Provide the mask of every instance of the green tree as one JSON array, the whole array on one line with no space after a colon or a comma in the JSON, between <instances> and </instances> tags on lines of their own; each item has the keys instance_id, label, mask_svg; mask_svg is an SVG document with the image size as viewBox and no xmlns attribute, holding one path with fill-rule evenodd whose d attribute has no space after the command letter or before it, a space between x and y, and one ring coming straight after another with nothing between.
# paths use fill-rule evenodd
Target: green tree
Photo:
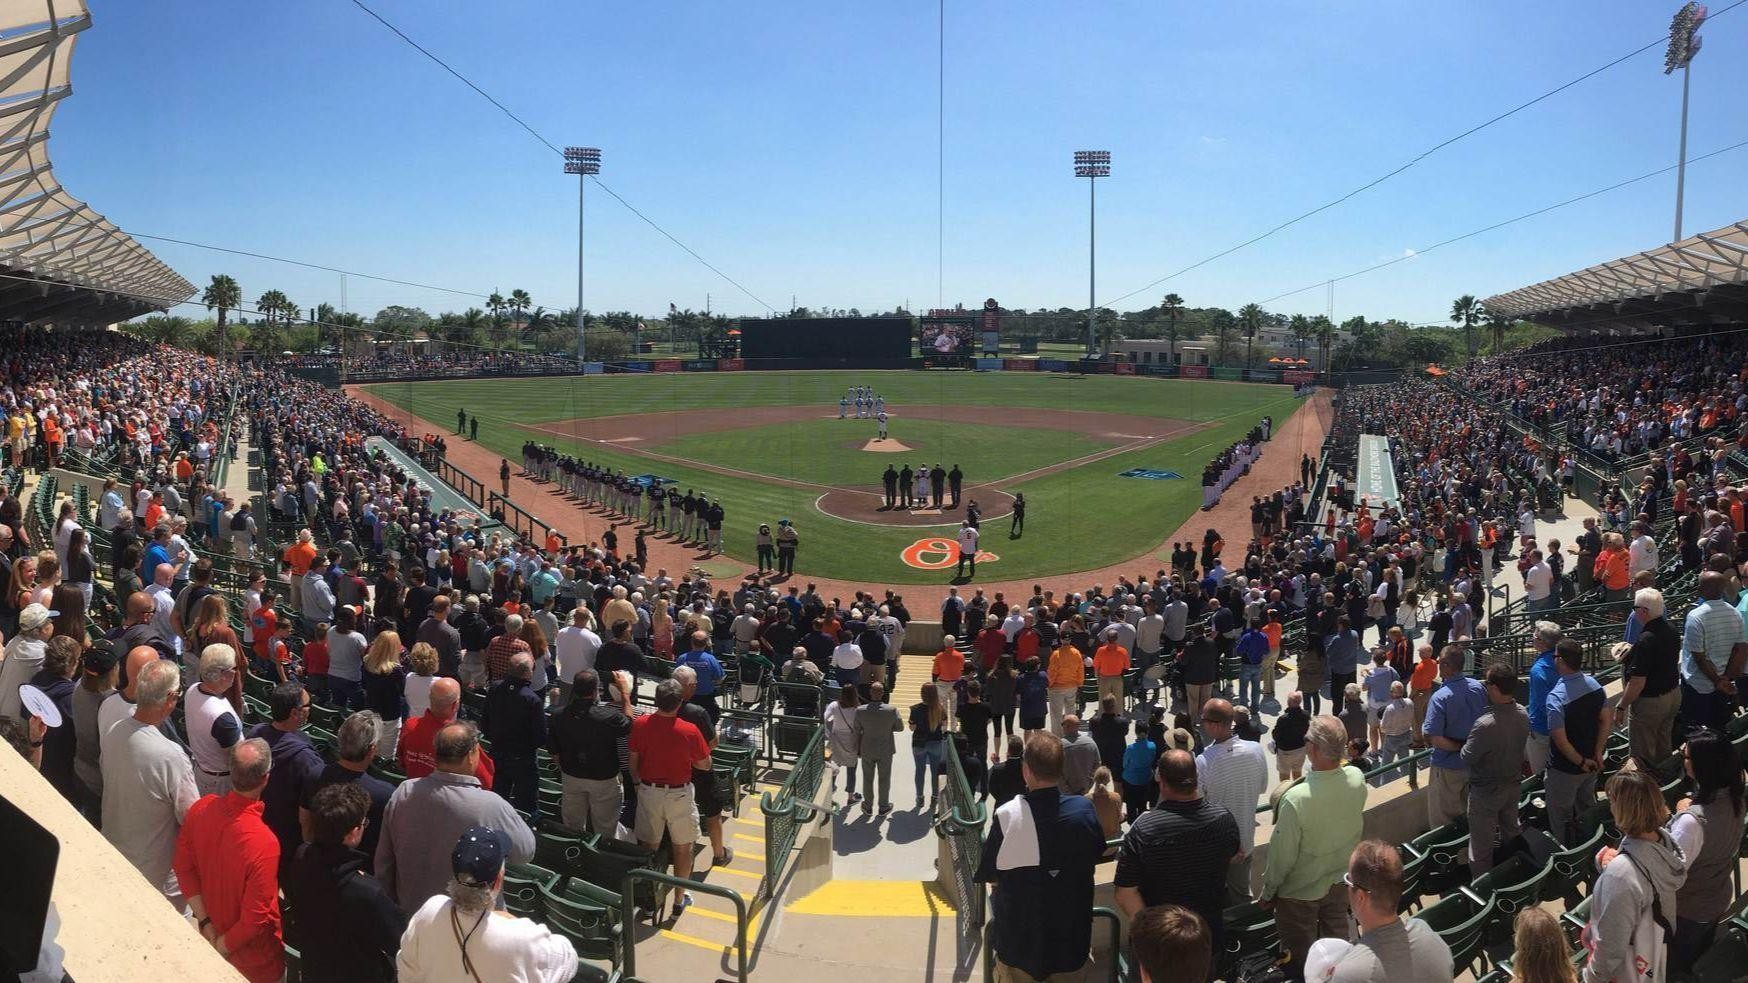
<instances>
[{"instance_id":1,"label":"green tree","mask_svg":"<svg viewBox=\"0 0 1748 983\"><path fill-rule=\"evenodd\" d=\"M630 357L631 345L630 338L627 333L612 328L591 326L586 330L585 337L589 361L621 361ZM574 352L574 336L567 350Z\"/></svg>"},{"instance_id":2,"label":"green tree","mask_svg":"<svg viewBox=\"0 0 1748 983\"><path fill-rule=\"evenodd\" d=\"M508 307L512 310L513 319L519 321L523 319L523 315L532 305L532 300L528 292L520 288L512 289L508 302Z\"/></svg>"},{"instance_id":3,"label":"green tree","mask_svg":"<svg viewBox=\"0 0 1748 983\"><path fill-rule=\"evenodd\" d=\"M1298 354L1302 357L1303 353L1303 346L1312 339L1312 329L1310 319L1302 314L1295 314L1290 317L1288 324L1296 342L1300 346Z\"/></svg>"},{"instance_id":4,"label":"green tree","mask_svg":"<svg viewBox=\"0 0 1748 983\"><path fill-rule=\"evenodd\" d=\"M379 310L372 322L372 327L386 338L396 340L406 340L412 338L416 332L426 329L433 323L428 313L419 308L396 305L392 305Z\"/></svg>"},{"instance_id":5,"label":"green tree","mask_svg":"<svg viewBox=\"0 0 1748 983\"><path fill-rule=\"evenodd\" d=\"M1451 308L1450 320L1459 326L1463 334L1468 355L1472 359L1476 356L1478 349L1478 340L1475 326L1486 317L1485 307L1472 294L1464 294L1454 301Z\"/></svg>"},{"instance_id":6,"label":"green tree","mask_svg":"<svg viewBox=\"0 0 1748 983\"><path fill-rule=\"evenodd\" d=\"M1309 336L1318 343L1320 356L1318 365L1327 373L1330 363L1336 336L1336 328L1326 315L1317 315L1308 321Z\"/></svg>"},{"instance_id":7,"label":"green tree","mask_svg":"<svg viewBox=\"0 0 1748 983\"><path fill-rule=\"evenodd\" d=\"M275 318L269 317L262 319L251 326L249 334L249 347L260 356L268 356L276 354L281 350L282 332L281 326Z\"/></svg>"},{"instance_id":8,"label":"green tree","mask_svg":"<svg viewBox=\"0 0 1748 983\"><path fill-rule=\"evenodd\" d=\"M227 314L241 306L241 292L236 280L229 275L218 274L211 276L211 281L202 293L202 302L209 311L217 310L217 317L214 346L217 351L224 352L228 350L228 334L226 328Z\"/></svg>"},{"instance_id":9,"label":"green tree","mask_svg":"<svg viewBox=\"0 0 1748 983\"><path fill-rule=\"evenodd\" d=\"M1488 311L1485 316L1486 324L1492 335L1493 342L1492 353L1497 355L1505 350L1505 339L1507 331L1515 324L1515 320L1510 317Z\"/></svg>"},{"instance_id":10,"label":"green tree","mask_svg":"<svg viewBox=\"0 0 1748 983\"><path fill-rule=\"evenodd\" d=\"M1247 368L1251 366L1253 359L1253 346L1255 336L1265 317L1265 312L1258 304L1250 303L1243 306L1238 313L1238 319L1246 339L1246 349L1245 364Z\"/></svg>"}]
</instances>

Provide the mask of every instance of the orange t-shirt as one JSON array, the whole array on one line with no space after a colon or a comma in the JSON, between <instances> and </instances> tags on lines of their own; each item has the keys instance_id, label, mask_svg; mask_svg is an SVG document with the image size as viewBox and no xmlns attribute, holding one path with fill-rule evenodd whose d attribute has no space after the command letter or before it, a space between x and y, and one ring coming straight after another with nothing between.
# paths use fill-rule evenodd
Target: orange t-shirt
<instances>
[{"instance_id":1,"label":"orange t-shirt","mask_svg":"<svg viewBox=\"0 0 1748 983\"><path fill-rule=\"evenodd\" d=\"M186 457L177 459L175 467L175 474L178 481L187 481L192 477L193 471L192 463Z\"/></svg>"},{"instance_id":2,"label":"orange t-shirt","mask_svg":"<svg viewBox=\"0 0 1748 983\"><path fill-rule=\"evenodd\" d=\"M1283 628L1279 622L1267 622L1260 629L1268 640L1271 651L1280 650Z\"/></svg>"},{"instance_id":3,"label":"orange t-shirt","mask_svg":"<svg viewBox=\"0 0 1748 983\"><path fill-rule=\"evenodd\" d=\"M1437 682L1438 665L1436 659L1423 659L1415 665L1411 678L1412 689L1415 693L1430 692Z\"/></svg>"},{"instance_id":4,"label":"orange t-shirt","mask_svg":"<svg viewBox=\"0 0 1748 983\"><path fill-rule=\"evenodd\" d=\"M318 555L318 549L311 543L300 543L294 544L286 549L283 555L284 561L288 564L292 577L302 577L307 573Z\"/></svg>"},{"instance_id":5,"label":"orange t-shirt","mask_svg":"<svg viewBox=\"0 0 1748 983\"><path fill-rule=\"evenodd\" d=\"M1085 680L1082 656L1079 649L1070 644L1064 644L1053 651L1050 657L1048 667L1048 689L1078 688Z\"/></svg>"},{"instance_id":6,"label":"orange t-shirt","mask_svg":"<svg viewBox=\"0 0 1748 983\"><path fill-rule=\"evenodd\" d=\"M965 663L965 656L955 648L940 650L934 658L932 673L940 682L957 682L962 676Z\"/></svg>"},{"instance_id":7,"label":"orange t-shirt","mask_svg":"<svg viewBox=\"0 0 1748 983\"><path fill-rule=\"evenodd\" d=\"M1125 648L1114 642L1108 642L1094 651L1094 668L1096 675L1102 677L1121 676L1129 667L1129 653Z\"/></svg>"}]
</instances>

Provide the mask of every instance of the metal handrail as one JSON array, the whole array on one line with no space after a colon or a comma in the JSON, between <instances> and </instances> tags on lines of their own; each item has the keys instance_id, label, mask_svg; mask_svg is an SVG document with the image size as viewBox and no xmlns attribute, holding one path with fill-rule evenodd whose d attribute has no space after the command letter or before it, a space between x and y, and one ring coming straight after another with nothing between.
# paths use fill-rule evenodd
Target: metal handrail
<instances>
[{"instance_id":1,"label":"metal handrail","mask_svg":"<svg viewBox=\"0 0 1748 983\"><path fill-rule=\"evenodd\" d=\"M774 897L776 883L788 854L793 848L801 827L815 818L819 811L812 802L823 774L825 728L816 724L807 743L797 757L783 783L775 793L765 791L760 798L760 809L765 818L766 830L766 870L760 892L767 898Z\"/></svg>"},{"instance_id":2,"label":"metal handrail","mask_svg":"<svg viewBox=\"0 0 1748 983\"><path fill-rule=\"evenodd\" d=\"M225 487L233 449L233 431L240 394L240 389L234 389L226 410L226 422L218 445L214 452L219 459L214 469L214 485L221 489Z\"/></svg>"},{"instance_id":3,"label":"metal handrail","mask_svg":"<svg viewBox=\"0 0 1748 983\"><path fill-rule=\"evenodd\" d=\"M747 983L748 941L750 919L748 904L738 892L705 882L675 876L644 868L627 871L622 882L621 898L630 899L634 897L634 885L640 881L666 885L684 890L721 897L735 906L736 935L734 944L737 954L736 979L741 983ZM635 976L636 968L635 944L635 906L627 902L621 906L623 954L623 977L628 978Z\"/></svg>"}]
</instances>

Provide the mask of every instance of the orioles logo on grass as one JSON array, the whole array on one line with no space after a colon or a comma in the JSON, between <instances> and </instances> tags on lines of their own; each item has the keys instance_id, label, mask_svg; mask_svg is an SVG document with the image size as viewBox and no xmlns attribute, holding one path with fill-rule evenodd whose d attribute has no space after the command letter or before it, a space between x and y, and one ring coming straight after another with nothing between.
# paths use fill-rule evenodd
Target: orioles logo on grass
<instances>
[{"instance_id":1,"label":"orioles logo on grass","mask_svg":"<svg viewBox=\"0 0 1748 983\"><path fill-rule=\"evenodd\" d=\"M932 537L918 540L901 552L901 561L914 568L928 570L942 569L957 565L960 553L958 543L951 538ZM976 559L978 564L999 561L998 555L979 549Z\"/></svg>"}]
</instances>

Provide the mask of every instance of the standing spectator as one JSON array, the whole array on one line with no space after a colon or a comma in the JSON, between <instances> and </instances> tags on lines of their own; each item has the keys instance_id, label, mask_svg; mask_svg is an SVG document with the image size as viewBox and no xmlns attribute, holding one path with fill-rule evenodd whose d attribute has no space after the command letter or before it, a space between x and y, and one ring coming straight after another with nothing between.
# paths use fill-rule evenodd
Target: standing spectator
<instances>
[{"instance_id":1,"label":"standing spectator","mask_svg":"<svg viewBox=\"0 0 1748 983\"><path fill-rule=\"evenodd\" d=\"M1686 877L1677 895L1677 913L1672 955L1677 976L1691 973L1694 962L1712 945L1718 923L1727 915L1734 899L1732 876L1736 870L1744 807L1743 771L1732 745L1716 731L1696 731L1683 746L1685 769L1695 788L1692 797L1682 801L1670 826L1671 833L1682 846L1687 864Z\"/></svg>"},{"instance_id":2,"label":"standing spectator","mask_svg":"<svg viewBox=\"0 0 1748 983\"><path fill-rule=\"evenodd\" d=\"M509 614L504 619L503 632L489 641L485 653L485 666L488 684L495 684L507 676L513 659L518 654L528 654L532 663L533 650L521 636L525 619L520 614ZM628 627L636 622L635 613L631 621L626 623Z\"/></svg>"},{"instance_id":3,"label":"standing spectator","mask_svg":"<svg viewBox=\"0 0 1748 983\"><path fill-rule=\"evenodd\" d=\"M506 675L489 691L480 720L481 731L492 744L495 764L495 790L524 814L537 815L539 808L537 750L547 745L547 727L543 699L533 688L534 658L524 650L513 655Z\"/></svg>"},{"instance_id":4,"label":"standing spectator","mask_svg":"<svg viewBox=\"0 0 1748 983\"><path fill-rule=\"evenodd\" d=\"M1223 951L1223 914L1230 892L1231 870L1245 852L1241 840L1240 825L1226 809L1204 798L1198 783L1197 760L1183 750L1169 750L1159 757L1156 768L1159 802L1134 821L1120 848L1114 882L1117 907L1132 919L1144 908L1162 904L1179 904L1201 916L1210 927L1214 951Z\"/></svg>"},{"instance_id":5,"label":"standing spectator","mask_svg":"<svg viewBox=\"0 0 1748 983\"><path fill-rule=\"evenodd\" d=\"M938 782L945 760L948 723L938 688L933 683L922 686L922 702L910 706L908 721L911 730L916 800L914 808L920 812L923 807L923 786L925 778L925 765L929 791L928 802L931 811L934 806Z\"/></svg>"},{"instance_id":6,"label":"standing spectator","mask_svg":"<svg viewBox=\"0 0 1748 983\"><path fill-rule=\"evenodd\" d=\"M84 798L81 784L75 773L76 738L73 713L74 677L80 669L80 646L72 637L63 636L51 639L42 669L30 678L29 684L37 688L60 712L61 722L52 727L46 727L42 737L41 772L75 809L82 804ZM35 714L30 714L32 720L25 721L28 727L37 719Z\"/></svg>"},{"instance_id":7,"label":"standing spectator","mask_svg":"<svg viewBox=\"0 0 1748 983\"><path fill-rule=\"evenodd\" d=\"M1187 628L1186 644L1180 657L1181 665L1181 677L1193 725L1200 727L1200 716L1212 692L1219 675L1219 654L1214 642L1206 637L1201 627L1197 625Z\"/></svg>"},{"instance_id":8,"label":"standing spectator","mask_svg":"<svg viewBox=\"0 0 1748 983\"><path fill-rule=\"evenodd\" d=\"M1015 681L1015 696L1019 729L1027 735L1034 731L1045 729L1048 717L1049 697L1049 682L1047 674L1040 668L1038 659L1034 657L1024 663L1025 669Z\"/></svg>"},{"instance_id":9,"label":"standing spectator","mask_svg":"<svg viewBox=\"0 0 1748 983\"><path fill-rule=\"evenodd\" d=\"M709 713L713 726L720 717L720 709L717 699L717 689L726 673L717 657L709 651L710 635L700 628L688 634L688 649L677 658L676 667L683 666L692 668L697 676L698 688L694 701Z\"/></svg>"},{"instance_id":10,"label":"standing spectator","mask_svg":"<svg viewBox=\"0 0 1748 983\"><path fill-rule=\"evenodd\" d=\"M507 862L518 862L519 849L502 829L479 824L450 839L448 864L439 864L451 873L446 886L421 902L407 924L396 960L399 983L448 983L452 981L517 981L521 983L567 983L578 972L579 960L571 941L537 922L496 910ZM503 482L508 486L508 462L504 463Z\"/></svg>"},{"instance_id":11,"label":"standing spectator","mask_svg":"<svg viewBox=\"0 0 1748 983\"><path fill-rule=\"evenodd\" d=\"M1119 631L1113 626L1104 632L1104 643L1098 647L1093 656L1093 665L1097 686L1097 692L1101 703L1108 697L1113 698L1121 704L1124 699L1124 677L1130 667L1130 652L1118 641Z\"/></svg>"},{"instance_id":12,"label":"standing spectator","mask_svg":"<svg viewBox=\"0 0 1748 983\"><path fill-rule=\"evenodd\" d=\"M1258 904L1274 911L1290 974L1299 975L1312 942L1323 937L1347 938L1347 890L1344 880L1348 860L1361 838L1367 788L1360 772L1343 766L1347 731L1337 718L1320 715L1312 720L1307 743L1311 772L1280 796Z\"/></svg>"},{"instance_id":13,"label":"standing spectator","mask_svg":"<svg viewBox=\"0 0 1748 983\"><path fill-rule=\"evenodd\" d=\"M1359 633L1351 628L1349 618L1345 615L1337 618L1336 631L1324 641L1326 671L1333 700L1343 694L1347 686L1356 682L1358 666L1364 655L1364 649Z\"/></svg>"},{"instance_id":14,"label":"standing spectator","mask_svg":"<svg viewBox=\"0 0 1748 983\"><path fill-rule=\"evenodd\" d=\"M1288 693L1287 706L1275 724L1273 741L1278 781L1283 784L1301 777L1306 751L1306 741L1311 719L1303 707L1303 695L1299 690Z\"/></svg>"},{"instance_id":15,"label":"standing spectator","mask_svg":"<svg viewBox=\"0 0 1748 983\"><path fill-rule=\"evenodd\" d=\"M461 692L459 683L453 679L439 678L433 682L429 694L429 707L423 716L409 720L403 725L397 747L396 758L399 769L408 779L424 777L435 769L435 740L439 731L457 718ZM475 775L484 789L491 790L493 783L493 764L491 758L481 749Z\"/></svg>"},{"instance_id":16,"label":"standing spectator","mask_svg":"<svg viewBox=\"0 0 1748 983\"><path fill-rule=\"evenodd\" d=\"M471 723L459 722L446 725L436 735L434 746L435 770L425 777L405 781L398 786L386 807L375 858L375 874L403 912L414 913L429 899L442 893L448 865L443 861L462 832L474 826L488 826L508 836L508 860L523 863L533 856L535 841L532 830L504 799L483 789L475 776L480 750L477 730Z\"/></svg>"},{"instance_id":17,"label":"standing spectator","mask_svg":"<svg viewBox=\"0 0 1748 983\"><path fill-rule=\"evenodd\" d=\"M134 866L154 889L162 891L179 909L183 898L172 870L176 842L185 816L199 796L187 754L159 729L170 716L177 700L180 673L174 662L155 658L140 668L133 684L133 713L117 722L101 735L101 766L103 779L102 834Z\"/></svg>"},{"instance_id":18,"label":"standing spectator","mask_svg":"<svg viewBox=\"0 0 1748 983\"><path fill-rule=\"evenodd\" d=\"M1063 790L1066 794L1085 795L1091 789L1093 772L1100 766L1100 755L1097 745L1081 729L1081 721L1077 715L1071 714L1063 718L1063 763L1062 768Z\"/></svg>"},{"instance_id":19,"label":"standing spectator","mask_svg":"<svg viewBox=\"0 0 1748 983\"><path fill-rule=\"evenodd\" d=\"M1113 697L1104 697L1101 701L1100 712L1087 723L1094 743L1098 748L1101 763L1115 774L1121 774L1123 757L1130 726L1130 720L1118 712L1118 699ZM986 746L982 749L987 752Z\"/></svg>"},{"instance_id":20,"label":"standing spectator","mask_svg":"<svg viewBox=\"0 0 1748 983\"><path fill-rule=\"evenodd\" d=\"M279 902L280 843L263 821L261 796L268 783L273 759L266 741L256 738L237 743L229 752L229 791L200 798L188 811L176 843L174 865L176 876L201 934L245 978L254 983L277 983L285 973Z\"/></svg>"},{"instance_id":21,"label":"standing spectator","mask_svg":"<svg viewBox=\"0 0 1748 983\"><path fill-rule=\"evenodd\" d=\"M1121 768L1126 820L1132 823L1142 814L1152 807L1157 799L1158 787L1154 772L1159 752L1157 743L1151 738L1147 721L1137 719L1134 723L1134 741L1125 748Z\"/></svg>"},{"instance_id":22,"label":"standing spectator","mask_svg":"<svg viewBox=\"0 0 1748 983\"><path fill-rule=\"evenodd\" d=\"M395 983L395 958L408 919L369 872L371 857L364 850L364 835L371 824L372 796L354 784L323 785L310 803L309 840L299 847L281 882L284 896L297 915L287 942L298 949L303 977L312 980L352 980L361 983Z\"/></svg>"},{"instance_id":23,"label":"standing spectator","mask_svg":"<svg viewBox=\"0 0 1748 983\"><path fill-rule=\"evenodd\" d=\"M19 615L19 634L7 643L0 666L0 715L21 721L25 716L19 694L19 688L28 683L41 668L46 658L49 640L54 636L55 626L52 619L60 613L33 602L23 607Z\"/></svg>"},{"instance_id":24,"label":"standing spectator","mask_svg":"<svg viewBox=\"0 0 1748 983\"><path fill-rule=\"evenodd\" d=\"M360 704L362 693L363 661L369 645L358 629L358 610L352 607L342 607L336 610L333 626L325 634L328 660L327 679L330 700L342 710L354 709Z\"/></svg>"},{"instance_id":25,"label":"standing spectator","mask_svg":"<svg viewBox=\"0 0 1748 983\"><path fill-rule=\"evenodd\" d=\"M638 783L636 832L639 842L652 851L659 847L665 834L672 841L675 875L686 879L692 872L692 844L699 838L699 816L692 790L692 770L696 767L710 767L711 750L696 726L678 717L683 691L680 683L670 678L658 684L655 696L656 713L642 716L634 722L629 741L629 766L634 781ZM676 918L693 902L689 892L682 892L671 917Z\"/></svg>"},{"instance_id":26,"label":"standing spectator","mask_svg":"<svg viewBox=\"0 0 1748 983\"><path fill-rule=\"evenodd\" d=\"M394 760L404 718L408 672L402 657L400 635L392 630L380 631L368 647L362 663L361 692L363 707L377 713L379 728L377 755L385 761Z\"/></svg>"},{"instance_id":27,"label":"standing spectator","mask_svg":"<svg viewBox=\"0 0 1748 983\"><path fill-rule=\"evenodd\" d=\"M1464 674L1465 651L1460 644L1447 645L1440 657L1441 686L1430 699L1423 730L1431 747L1428 795L1429 824L1433 827L1441 826L1465 812L1469 775L1461 753L1476 720L1486 707L1487 698L1484 685Z\"/></svg>"},{"instance_id":28,"label":"standing spectator","mask_svg":"<svg viewBox=\"0 0 1748 983\"><path fill-rule=\"evenodd\" d=\"M1541 774L1546 768L1550 752L1549 736L1546 715L1548 695L1558 678L1558 671L1555 665L1555 649L1564 631L1560 625L1550 621L1537 621L1534 626L1536 658L1530 667L1526 707L1531 729L1531 736L1526 752L1532 775Z\"/></svg>"},{"instance_id":29,"label":"standing spectator","mask_svg":"<svg viewBox=\"0 0 1748 983\"><path fill-rule=\"evenodd\" d=\"M1257 824L1256 815L1258 801L1268 787L1268 766L1260 743L1235 736L1233 708L1229 701L1217 698L1209 701L1203 712L1203 725L1210 742L1196 758L1197 783L1208 803L1229 812L1236 824L1240 850L1223 872L1227 884L1228 904L1238 904L1251 901L1251 861Z\"/></svg>"},{"instance_id":30,"label":"standing spectator","mask_svg":"<svg viewBox=\"0 0 1748 983\"><path fill-rule=\"evenodd\" d=\"M591 831L610 840L618 835L618 820L625 796L620 777L623 767L621 750L632 729L632 712L629 678L622 678L617 687L619 702L611 706L599 700L599 678L593 670L584 669L575 674L569 687L573 696L553 719L547 737L560 766L563 791L560 814L564 824L578 831Z\"/></svg>"},{"instance_id":31,"label":"standing spectator","mask_svg":"<svg viewBox=\"0 0 1748 983\"><path fill-rule=\"evenodd\" d=\"M858 695L854 683L841 683L839 698L826 706L823 719L827 734L832 774L832 784L835 788L838 772L845 772L846 806L862 801L862 795L857 791L856 778L859 752L855 724L860 708Z\"/></svg>"},{"instance_id":32,"label":"standing spectator","mask_svg":"<svg viewBox=\"0 0 1748 983\"><path fill-rule=\"evenodd\" d=\"M1192 911L1176 905L1160 905L1141 910L1131 918L1129 927L1131 947L1141 983L1201 983L1211 977L1214 962L1208 923Z\"/></svg>"},{"instance_id":33,"label":"standing spectator","mask_svg":"<svg viewBox=\"0 0 1748 983\"><path fill-rule=\"evenodd\" d=\"M1582 973L1583 983L1621 983L1666 980L1670 935L1668 913L1678 912L1677 899L1689 859L1665 827L1670 813L1655 778L1648 772L1634 769L1619 771L1608 780L1606 791L1610 814L1621 835L1620 848L1605 847L1596 857L1600 872L1591 891L1589 915L1582 940L1590 955Z\"/></svg>"},{"instance_id":34,"label":"standing spectator","mask_svg":"<svg viewBox=\"0 0 1748 983\"><path fill-rule=\"evenodd\" d=\"M1548 697L1548 720L1552 751L1544 778L1549 831L1559 843L1568 847L1578 842L1577 817L1594 804L1597 778L1601 770L1612 719L1605 692L1593 677L1581 670L1584 656L1581 642L1564 638L1556 648L1556 664L1561 675Z\"/></svg>"},{"instance_id":35,"label":"standing spectator","mask_svg":"<svg viewBox=\"0 0 1748 983\"><path fill-rule=\"evenodd\" d=\"M857 709L853 724L858 759L862 769L861 810L865 816L873 811L878 787L879 815L884 816L891 812L891 766L895 751L895 734L904 728L896 710L884 701L885 688L883 683L876 681L869 684L870 701Z\"/></svg>"},{"instance_id":36,"label":"standing spectator","mask_svg":"<svg viewBox=\"0 0 1748 983\"><path fill-rule=\"evenodd\" d=\"M1606 533L1603 538L1603 547L1593 564L1594 578L1604 586L1604 600L1609 603L1627 600L1631 580L1630 556L1623 537L1618 533Z\"/></svg>"},{"instance_id":37,"label":"standing spectator","mask_svg":"<svg viewBox=\"0 0 1748 983\"><path fill-rule=\"evenodd\" d=\"M303 839L299 809L312 793L325 767L323 758L303 731L308 721L311 698L300 683L293 681L276 685L269 694L270 721L256 725L247 732L247 737L264 739L271 749L274 765L262 796L264 821L279 839L281 862L288 862Z\"/></svg>"},{"instance_id":38,"label":"standing spectator","mask_svg":"<svg viewBox=\"0 0 1748 983\"><path fill-rule=\"evenodd\" d=\"M1268 636L1258 627L1254 625L1246 628L1238 640L1235 650L1239 660L1239 678L1238 699L1254 712L1258 712L1262 694L1262 680L1264 665L1269 656L1270 646Z\"/></svg>"},{"instance_id":39,"label":"standing spectator","mask_svg":"<svg viewBox=\"0 0 1748 983\"><path fill-rule=\"evenodd\" d=\"M567 705L571 702L573 681L579 672L594 670L597 655L602 645L601 637L592 629L592 617L587 607L580 605L571 611L571 624L561 629L555 639L556 660L560 705Z\"/></svg>"},{"instance_id":40,"label":"standing spectator","mask_svg":"<svg viewBox=\"0 0 1748 983\"><path fill-rule=\"evenodd\" d=\"M1467 813L1470 831L1470 870L1476 877L1493 868L1495 847L1505 845L1519 835L1519 785L1525 765L1525 749L1529 732L1527 714L1515 701L1516 675L1509 666L1499 662L1487 668L1485 687L1487 705L1473 725L1459 752L1468 770Z\"/></svg>"},{"instance_id":41,"label":"standing spectator","mask_svg":"<svg viewBox=\"0 0 1748 983\"><path fill-rule=\"evenodd\" d=\"M202 795L224 795L231 785L230 770L231 749L242 739L242 723L227 696L238 673L236 649L224 644L207 645L199 654L198 682L188 688L183 699L185 729L195 768L195 783Z\"/></svg>"},{"instance_id":42,"label":"standing spectator","mask_svg":"<svg viewBox=\"0 0 1748 983\"><path fill-rule=\"evenodd\" d=\"M324 767L305 800L300 803L300 823L307 841L313 820L314 798L327 786L337 784L354 785L365 792L370 802L365 830L357 848L366 856L362 869L368 872L373 869L374 855L388 801L396 786L368 772L377 757L380 720L372 710L362 710L352 714L341 724L337 734L336 760Z\"/></svg>"},{"instance_id":43,"label":"standing spectator","mask_svg":"<svg viewBox=\"0 0 1748 983\"><path fill-rule=\"evenodd\" d=\"M1626 681L1619 700L1619 709L1628 714L1628 730L1631 752L1641 767L1651 768L1660 765L1670 754L1675 716L1679 703L1681 637L1665 619L1665 601L1660 591L1646 587L1635 594L1631 620L1642 627L1626 658L1624 673Z\"/></svg>"},{"instance_id":44,"label":"standing spectator","mask_svg":"<svg viewBox=\"0 0 1748 983\"><path fill-rule=\"evenodd\" d=\"M1328 979L1333 983L1443 983L1455 979L1452 953L1443 939L1423 921L1417 918L1405 922L1398 913L1404 885L1400 856L1396 848L1379 840L1366 840L1354 849L1345 878L1349 903L1360 934L1356 942L1336 962Z\"/></svg>"},{"instance_id":45,"label":"standing spectator","mask_svg":"<svg viewBox=\"0 0 1748 983\"><path fill-rule=\"evenodd\" d=\"M956 709L956 687L963 675L966 667L966 656L956 648L956 638L950 634L944 636L942 648L934 657L930 675L937 692L937 702L946 716L945 727L948 731L953 729Z\"/></svg>"},{"instance_id":46,"label":"standing spectator","mask_svg":"<svg viewBox=\"0 0 1748 983\"><path fill-rule=\"evenodd\" d=\"M1511 983L1579 983L1578 971L1572 964L1566 934L1557 917L1547 909L1537 906L1526 906L1518 911L1514 924Z\"/></svg>"},{"instance_id":47,"label":"standing spectator","mask_svg":"<svg viewBox=\"0 0 1748 983\"><path fill-rule=\"evenodd\" d=\"M459 630L448 621L452 600L446 595L439 595L431 601L428 617L418 625L414 638L415 642L430 645L435 651L437 658L437 674L450 677L459 677L461 668L463 646Z\"/></svg>"},{"instance_id":48,"label":"standing spectator","mask_svg":"<svg viewBox=\"0 0 1748 983\"><path fill-rule=\"evenodd\" d=\"M75 745L74 771L82 786L81 812L95 824L101 821L103 789L101 762L101 732L98 725L100 706L116 689L119 662L116 650L111 643L104 641L95 644L83 655L83 669L72 696Z\"/></svg>"},{"instance_id":49,"label":"standing spectator","mask_svg":"<svg viewBox=\"0 0 1748 983\"><path fill-rule=\"evenodd\" d=\"M407 671L403 687L403 695L406 719L413 719L423 715L429 707L431 685L435 683L440 666L438 653L428 642L415 642L406 657Z\"/></svg>"},{"instance_id":50,"label":"standing spectator","mask_svg":"<svg viewBox=\"0 0 1748 983\"><path fill-rule=\"evenodd\" d=\"M1736 695L1735 680L1741 673L1748 642L1742 615L1724 598L1728 584L1725 575L1708 569L1699 577L1699 594L1702 600L1687 613L1682 640L1682 683L1681 718L1688 727L1708 727L1722 731L1727 716L1729 699Z\"/></svg>"},{"instance_id":51,"label":"standing spectator","mask_svg":"<svg viewBox=\"0 0 1748 983\"><path fill-rule=\"evenodd\" d=\"M1026 793L997 807L975 879L993 885L991 900L997 980L1043 979L1080 970L1090 952L1094 870L1105 852L1105 838L1091 803L1082 796L1061 794L1063 743L1050 735L1032 734L1025 742L1022 767Z\"/></svg>"},{"instance_id":52,"label":"standing spectator","mask_svg":"<svg viewBox=\"0 0 1748 983\"><path fill-rule=\"evenodd\" d=\"M1085 679L1084 657L1079 649L1074 646L1065 632L1060 639L1060 643L1050 654L1048 664L1049 727L1053 733L1061 735L1063 718L1072 713L1078 713L1080 688Z\"/></svg>"}]
</instances>

